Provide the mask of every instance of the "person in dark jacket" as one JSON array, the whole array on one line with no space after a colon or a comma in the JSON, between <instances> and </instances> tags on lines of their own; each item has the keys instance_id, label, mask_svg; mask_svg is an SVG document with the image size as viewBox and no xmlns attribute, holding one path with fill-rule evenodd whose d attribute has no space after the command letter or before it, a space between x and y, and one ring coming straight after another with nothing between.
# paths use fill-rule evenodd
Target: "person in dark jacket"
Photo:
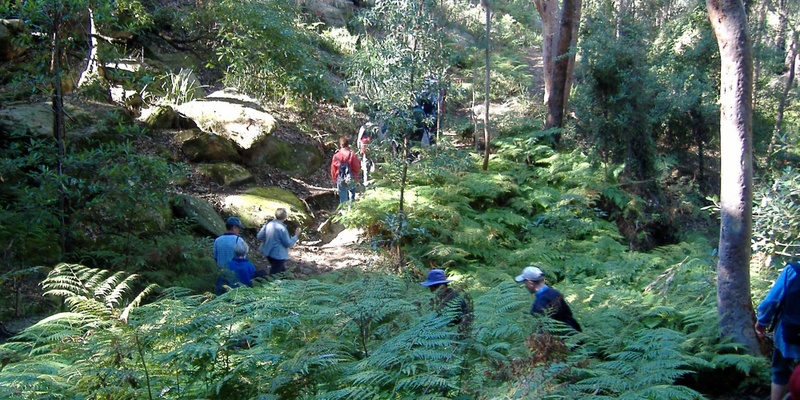
<instances>
[{"instance_id":1,"label":"person in dark jacket","mask_svg":"<svg viewBox=\"0 0 800 400\"><path fill-rule=\"evenodd\" d=\"M448 286L452 280L447 279L444 271L440 269L432 269L428 274L426 280L420 284L427 287L436 295L432 301L435 311L440 315L444 312L450 311L453 312L453 318L450 323L454 325L458 325L461 332L465 331L471 321L472 311L467 301L463 295Z\"/></svg>"},{"instance_id":2,"label":"person in dark jacket","mask_svg":"<svg viewBox=\"0 0 800 400\"><path fill-rule=\"evenodd\" d=\"M578 322L573 316L572 311L560 292L546 284L545 275L540 268L533 266L528 266L523 269L522 273L515 278L515 282L524 282L525 286L530 293L535 294L535 300L530 311L531 315L539 314L546 315L556 320L563 322L575 330L580 332L582 330Z\"/></svg>"}]
</instances>

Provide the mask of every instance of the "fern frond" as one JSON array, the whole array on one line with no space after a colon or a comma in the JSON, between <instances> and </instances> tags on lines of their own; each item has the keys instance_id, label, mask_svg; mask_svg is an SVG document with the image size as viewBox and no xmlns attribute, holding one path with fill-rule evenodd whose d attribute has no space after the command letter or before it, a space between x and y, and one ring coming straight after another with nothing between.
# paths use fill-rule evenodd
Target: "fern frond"
<instances>
[{"instance_id":1,"label":"fern frond","mask_svg":"<svg viewBox=\"0 0 800 400\"><path fill-rule=\"evenodd\" d=\"M745 374L751 374L754 369L763 368L764 360L762 357L756 357L746 354L718 354L711 359L711 363L718 366L730 366L734 367L739 371Z\"/></svg>"},{"instance_id":2,"label":"fern frond","mask_svg":"<svg viewBox=\"0 0 800 400\"><path fill-rule=\"evenodd\" d=\"M156 284L151 284L146 287L132 300L129 303L123 310L119 318L124 322L128 322L128 316L132 309L140 306L145 297L149 296L151 293L160 288L160 286Z\"/></svg>"},{"instance_id":3,"label":"fern frond","mask_svg":"<svg viewBox=\"0 0 800 400\"><path fill-rule=\"evenodd\" d=\"M108 306L113 308L119 304L122 296L130 290L130 284L139 277L135 274L125 276L125 272L119 272L108 278L99 288L95 290L95 296L100 296Z\"/></svg>"}]
</instances>

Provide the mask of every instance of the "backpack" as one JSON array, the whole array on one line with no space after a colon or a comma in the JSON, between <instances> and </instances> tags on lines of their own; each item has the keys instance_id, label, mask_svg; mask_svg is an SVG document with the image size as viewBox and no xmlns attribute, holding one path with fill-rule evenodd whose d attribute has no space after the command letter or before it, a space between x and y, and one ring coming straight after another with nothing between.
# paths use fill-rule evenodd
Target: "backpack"
<instances>
[{"instance_id":1,"label":"backpack","mask_svg":"<svg viewBox=\"0 0 800 400\"><path fill-rule=\"evenodd\" d=\"M782 303L783 308L780 320L782 331L782 335L785 343L793 345L800 345L800 263L796 262L792 262L786 267L795 269L796 276L791 282L785 281L784 293Z\"/></svg>"},{"instance_id":2,"label":"backpack","mask_svg":"<svg viewBox=\"0 0 800 400\"><path fill-rule=\"evenodd\" d=\"M340 162L339 169L337 177L337 183L342 185L349 186L353 182L353 178L352 171L350 167L350 160L352 156L352 152L350 152L347 158L344 162Z\"/></svg>"}]
</instances>

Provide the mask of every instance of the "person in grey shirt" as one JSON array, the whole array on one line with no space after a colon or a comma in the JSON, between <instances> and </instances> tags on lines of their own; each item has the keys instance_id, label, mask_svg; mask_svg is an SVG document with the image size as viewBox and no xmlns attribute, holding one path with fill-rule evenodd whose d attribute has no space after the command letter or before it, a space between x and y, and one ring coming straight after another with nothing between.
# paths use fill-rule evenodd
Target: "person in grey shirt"
<instances>
[{"instance_id":1,"label":"person in grey shirt","mask_svg":"<svg viewBox=\"0 0 800 400\"><path fill-rule=\"evenodd\" d=\"M285 222L287 215L287 211L282 208L278 208L275 213L275 219L268 222L261 228L257 235L257 239L264 242L261 248L262 254L266 256L270 264L270 275L282 273L286 271L285 264L289 257L288 249L298 241L301 228L296 228L294 236L290 237Z\"/></svg>"}]
</instances>

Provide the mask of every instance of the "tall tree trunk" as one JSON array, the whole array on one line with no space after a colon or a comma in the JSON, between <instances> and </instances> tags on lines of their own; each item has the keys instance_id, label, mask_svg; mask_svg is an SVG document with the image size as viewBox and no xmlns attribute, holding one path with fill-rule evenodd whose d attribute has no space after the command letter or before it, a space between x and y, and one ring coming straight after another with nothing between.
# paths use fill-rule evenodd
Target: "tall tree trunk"
<instances>
[{"instance_id":1,"label":"tall tree trunk","mask_svg":"<svg viewBox=\"0 0 800 400\"><path fill-rule=\"evenodd\" d=\"M564 114L568 110L569 102L569 95L570 95L575 63L577 44L579 33L580 22L582 10L582 0L579 0L574 3L575 10L574 11L572 29L570 47L569 61L567 65L566 80L564 84L563 105Z\"/></svg>"},{"instance_id":2,"label":"tall tree trunk","mask_svg":"<svg viewBox=\"0 0 800 400\"><path fill-rule=\"evenodd\" d=\"M629 16L630 0L618 0L615 2L616 14L615 33L617 38L620 38L623 34L623 28L625 24L624 19Z\"/></svg>"},{"instance_id":3,"label":"tall tree trunk","mask_svg":"<svg viewBox=\"0 0 800 400\"><path fill-rule=\"evenodd\" d=\"M791 41L789 47L787 57L788 76L780 98L779 99L775 122L767 153L768 159L768 165L771 165L774 157L774 149L778 139L781 135L782 129L782 122L785 108L789 97L789 93L794 81L797 55L798 39L800 39L799 31L793 31Z\"/></svg>"},{"instance_id":4,"label":"tall tree trunk","mask_svg":"<svg viewBox=\"0 0 800 400\"><path fill-rule=\"evenodd\" d=\"M752 218L752 76L753 72L752 49L747 30L747 20L742 0L706 0L710 20L717 38L721 59L721 187L720 200L721 224L719 244L719 259L717 269L717 294L720 333L746 346L751 354L759 354L760 348L754 329L755 316L751 299L749 269L751 252Z\"/></svg>"},{"instance_id":5,"label":"tall tree trunk","mask_svg":"<svg viewBox=\"0 0 800 400\"><path fill-rule=\"evenodd\" d=\"M577 29L579 22L582 5L582 0L564 0L560 8L557 0L533 0L542 20L543 38L542 57L545 88L545 104L547 111L545 123L545 128L560 128L563 124L563 118L567 102L568 92L575 59L574 52L570 50L577 44ZM556 134L553 139L558 143L560 139L560 134Z\"/></svg>"},{"instance_id":6,"label":"tall tree trunk","mask_svg":"<svg viewBox=\"0 0 800 400\"><path fill-rule=\"evenodd\" d=\"M533 0L542 21L542 56L544 89L544 100L546 105L551 96L553 81L553 75L555 55L554 54L556 46L557 26L556 20L558 13L558 5L557 0Z\"/></svg>"},{"instance_id":7,"label":"tall tree trunk","mask_svg":"<svg viewBox=\"0 0 800 400\"><path fill-rule=\"evenodd\" d=\"M67 253L69 245L68 216L68 206L67 195L65 191L64 162L66 154L65 139L65 117L63 103L61 58L62 54L61 41L61 30L63 19L63 11L59 6L53 10L52 21L51 56L50 75L52 87L53 132L58 148L57 167L59 203L60 227L60 248L62 257Z\"/></svg>"},{"instance_id":8,"label":"tall tree trunk","mask_svg":"<svg viewBox=\"0 0 800 400\"><path fill-rule=\"evenodd\" d=\"M778 0L777 8L778 24L776 28L776 32L774 45L776 49L782 53L786 50L786 36L788 17L788 12L787 8L788 2L787 0Z\"/></svg>"},{"instance_id":9,"label":"tall tree trunk","mask_svg":"<svg viewBox=\"0 0 800 400\"><path fill-rule=\"evenodd\" d=\"M91 8L88 9L89 25L89 43L90 49L87 66L81 75L78 82L78 88L94 82L98 80L100 76L98 53L98 45L97 34L93 12Z\"/></svg>"},{"instance_id":10,"label":"tall tree trunk","mask_svg":"<svg viewBox=\"0 0 800 400\"><path fill-rule=\"evenodd\" d=\"M473 142L473 146L476 152L479 151L478 128L478 118L475 111L476 107L477 93L476 88L478 84L478 66L477 63L473 72L473 81L471 87L472 100L471 105L471 110L470 115L473 125L473 130L472 134Z\"/></svg>"},{"instance_id":11,"label":"tall tree trunk","mask_svg":"<svg viewBox=\"0 0 800 400\"><path fill-rule=\"evenodd\" d=\"M758 13L752 45L757 49L763 46L763 39L764 31L766 28L766 13L768 6L768 2L764 1L758 5ZM761 64L759 57L754 57L753 91L753 109L755 109L758 101L758 82Z\"/></svg>"},{"instance_id":12,"label":"tall tree trunk","mask_svg":"<svg viewBox=\"0 0 800 400\"><path fill-rule=\"evenodd\" d=\"M490 98L490 85L491 81L490 76L490 42L491 20L491 14L489 0L481 0L483 6L485 10L485 37L486 41L485 52L485 90L484 113L484 155L482 168L484 171L488 170L488 165L490 150L490 137L489 120Z\"/></svg>"},{"instance_id":13,"label":"tall tree trunk","mask_svg":"<svg viewBox=\"0 0 800 400\"><path fill-rule=\"evenodd\" d=\"M566 95L565 91L568 78L567 74L569 70L570 56L572 39L573 25L575 21L576 4L580 4L580 0L564 0L561 12L558 39L556 49L554 63L552 88L551 95L547 102L546 128L560 128L563 124L564 107L565 103L564 99ZM560 134L554 135L557 143L560 138Z\"/></svg>"},{"instance_id":14,"label":"tall tree trunk","mask_svg":"<svg viewBox=\"0 0 800 400\"><path fill-rule=\"evenodd\" d=\"M702 113L698 111L699 107L699 103L690 111L690 115L692 123L692 130L697 148L697 160L698 164L697 173L695 180L699 182L698 186L701 192L702 193L706 194L708 189L705 176L705 143L708 137L709 127L704 118Z\"/></svg>"}]
</instances>

